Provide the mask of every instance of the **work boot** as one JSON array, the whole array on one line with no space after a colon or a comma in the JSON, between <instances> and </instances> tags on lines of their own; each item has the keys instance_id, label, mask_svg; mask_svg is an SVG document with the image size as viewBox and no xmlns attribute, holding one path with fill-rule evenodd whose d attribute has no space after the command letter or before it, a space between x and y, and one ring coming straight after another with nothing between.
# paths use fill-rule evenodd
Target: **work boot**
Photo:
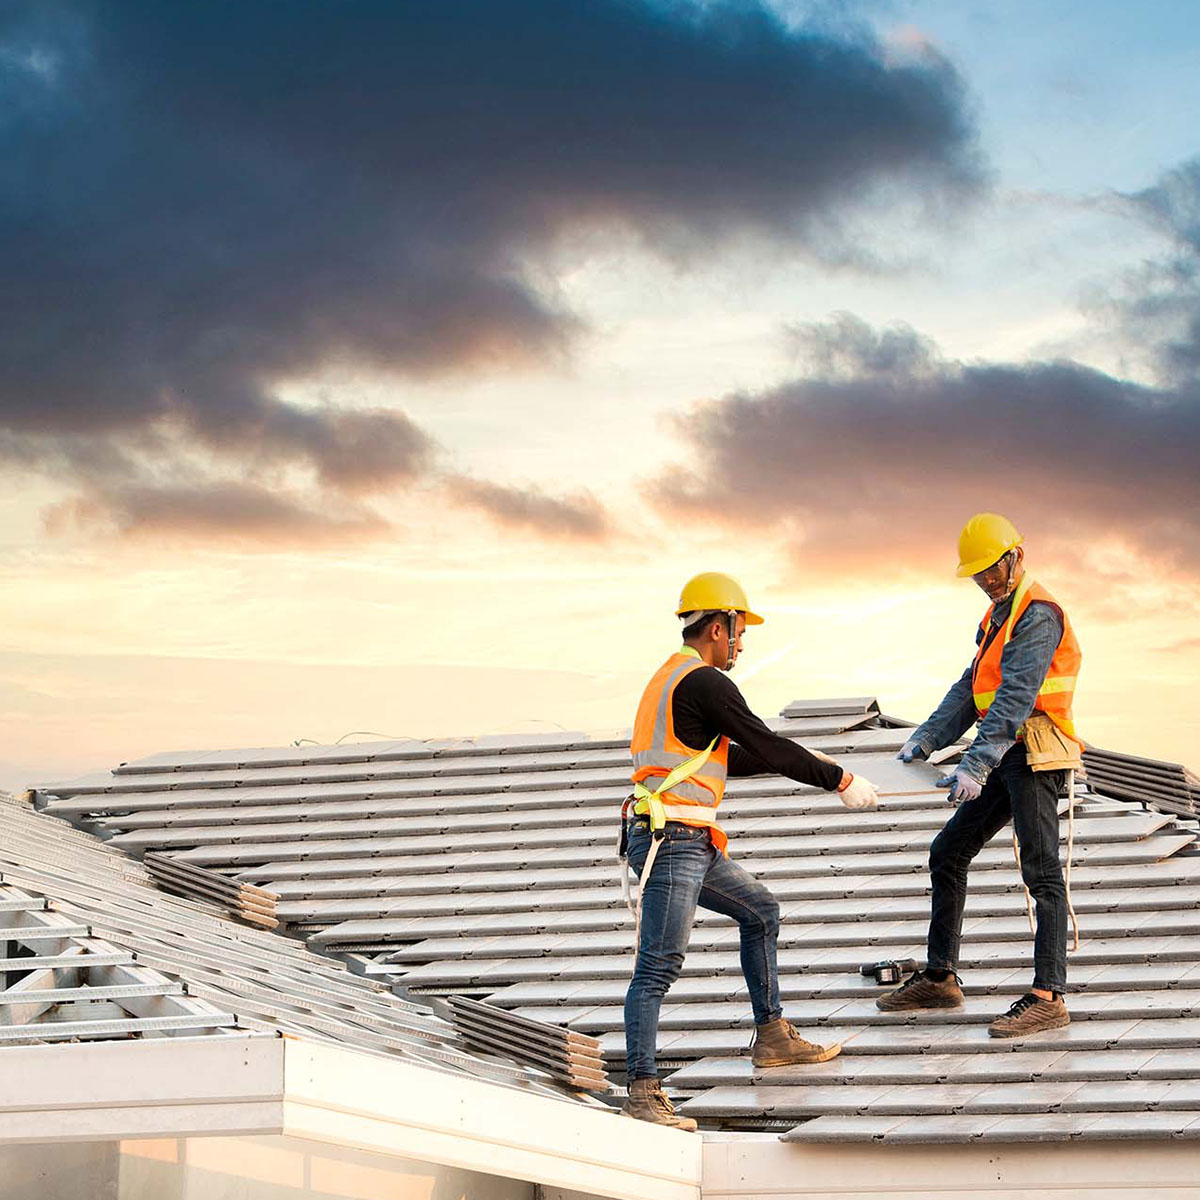
<instances>
[{"instance_id":1,"label":"work boot","mask_svg":"<svg viewBox=\"0 0 1200 1200\"><path fill-rule=\"evenodd\" d=\"M1060 1028L1070 1024L1070 1015L1061 996L1055 993L1053 1000L1046 1000L1031 992L1026 994L1016 1001L1004 1015L997 1018L989 1025L988 1032L994 1038L1012 1038L1025 1036L1045 1030Z\"/></svg>"},{"instance_id":2,"label":"work boot","mask_svg":"<svg viewBox=\"0 0 1200 1200\"><path fill-rule=\"evenodd\" d=\"M808 1042L800 1036L797 1030L783 1017L765 1024L757 1026L751 1052L753 1066L763 1068L800 1064L813 1064L827 1061L837 1056L842 1048L840 1043L827 1047Z\"/></svg>"},{"instance_id":3,"label":"work boot","mask_svg":"<svg viewBox=\"0 0 1200 1200\"><path fill-rule=\"evenodd\" d=\"M675 1128L689 1132L697 1130L697 1122L693 1119L676 1114L670 1101L663 1091L660 1081L656 1078L630 1080L628 1087L628 1098L621 1110L623 1115L651 1123Z\"/></svg>"},{"instance_id":4,"label":"work boot","mask_svg":"<svg viewBox=\"0 0 1200 1200\"><path fill-rule=\"evenodd\" d=\"M922 1009L940 1009L961 1007L964 1001L958 978L954 972L949 972L944 980L936 980L918 970L913 972L899 988L878 998L875 1006L884 1013Z\"/></svg>"}]
</instances>

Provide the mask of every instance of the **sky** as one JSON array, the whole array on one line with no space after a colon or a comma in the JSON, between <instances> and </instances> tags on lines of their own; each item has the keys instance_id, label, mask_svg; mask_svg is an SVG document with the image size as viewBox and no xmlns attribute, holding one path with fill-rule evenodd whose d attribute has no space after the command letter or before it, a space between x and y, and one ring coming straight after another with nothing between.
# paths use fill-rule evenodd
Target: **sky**
<instances>
[{"instance_id":1,"label":"sky","mask_svg":"<svg viewBox=\"0 0 1200 1200\"><path fill-rule=\"evenodd\" d=\"M734 678L763 716L798 698L875 695L886 713L921 721L970 660L983 594L954 577L956 534L973 511L1002 511L1025 535L1027 569L1065 605L1084 650L1076 724L1094 745L1200 766L1200 602L1200 138L1200 10L1176 0L1063 2L578 0L215 0L200 6L109 0L4 0L0 13L0 788L16 790L164 751L364 739L627 729L644 682L676 644L679 586L705 569L734 573L767 623L750 631Z\"/></svg>"}]
</instances>

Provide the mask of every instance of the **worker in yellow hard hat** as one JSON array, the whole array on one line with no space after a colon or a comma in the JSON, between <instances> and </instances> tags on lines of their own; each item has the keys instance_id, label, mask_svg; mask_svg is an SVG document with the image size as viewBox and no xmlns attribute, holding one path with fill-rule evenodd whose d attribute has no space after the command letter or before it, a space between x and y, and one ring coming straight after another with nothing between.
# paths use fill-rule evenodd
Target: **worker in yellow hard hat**
<instances>
[{"instance_id":1,"label":"worker in yellow hard hat","mask_svg":"<svg viewBox=\"0 0 1200 1200\"><path fill-rule=\"evenodd\" d=\"M675 1113L658 1080L655 1061L658 1018L662 999L680 973L697 905L731 917L739 924L742 966L757 1027L751 1055L756 1067L825 1062L841 1049L811 1044L782 1016L776 961L780 907L767 888L727 856L727 838L716 820L727 777L774 772L839 795L847 808L873 808L878 801L870 781L842 769L833 760L770 730L750 709L727 673L740 655L745 627L762 623L736 579L716 572L694 576L684 587L675 610L683 628L683 644L652 676L638 708L631 744L634 791L623 810L622 856L639 876L637 964L625 998L628 1099L623 1111L636 1119L693 1130L696 1121Z\"/></svg>"},{"instance_id":2,"label":"worker in yellow hard hat","mask_svg":"<svg viewBox=\"0 0 1200 1200\"><path fill-rule=\"evenodd\" d=\"M1058 852L1058 798L1080 757L1071 706L1081 658L1078 642L1064 608L1025 571L1023 539L1009 519L987 511L971 517L959 535L957 576L971 577L990 600L978 630L974 659L931 716L911 733L898 757L907 764L953 744L977 721L977 735L955 769L938 781L959 806L930 846L932 893L927 966L876 1003L884 1011L958 1007L964 1003L957 968L969 865L985 844L1011 821L1019 847L1022 876L1036 907L1033 984L989 1029L993 1037L1017 1037L1070 1024L1064 1000L1068 903Z\"/></svg>"}]
</instances>

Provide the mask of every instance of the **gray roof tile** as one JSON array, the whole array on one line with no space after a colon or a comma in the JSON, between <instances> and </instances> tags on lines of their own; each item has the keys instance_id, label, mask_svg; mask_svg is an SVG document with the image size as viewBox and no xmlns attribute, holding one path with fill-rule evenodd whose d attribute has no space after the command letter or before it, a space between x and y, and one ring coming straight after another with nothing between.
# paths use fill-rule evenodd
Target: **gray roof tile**
<instances>
[{"instance_id":1,"label":"gray roof tile","mask_svg":"<svg viewBox=\"0 0 1200 1200\"><path fill-rule=\"evenodd\" d=\"M1153 1079L1157 1078L1174 1079L1189 1077L1200 1077L1200 1049L1171 1047L1153 1051L1146 1063L1139 1067L1137 1074L1139 1078Z\"/></svg>"},{"instance_id":2,"label":"gray roof tile","mask_svg":"<svg viewBox=\"0 0 1200 1200\"><path fill-rule=\"evenodd\" d=\"M1165 1081L1122 1080L1106 1082L1092 1082L1080 1087L1074 1095L1066 1100L1061 1106L1063 1112L1078 1112L1137 1111L1159 1108L1172 1085Z\"/></svg>"},{"instance_id":3,"label":"gray roof tile","mask_svg":"<svg viewBox=\"0 0 1200 1200\"><path fill-rule=\"evenodd\" d=\"M998 1114L1047 1113L1062 1109L1070 1110L1069 1101L1074 1095L1091 1090L1097 1084L1075 1082L1057 1083L1040 1080L1036 1082L996 1084L980 1090L961 1107L968 1114Z\"/></svg>"},{"instance_id":4,"label":"gray roof tile","mask_svg":"<svg viewBox=\"0 0 1200 1200\"><path fill-rule=\"evenodd\" d=\"M1165 1094L1159 1102L1159 1108L1194 1110L1200 1109L1200 1077L1175 1081L1167 1083Z\"/></svg>"},{"instance_id":5,"label":"gray roof tile","mask_svg":"<svg viewBox=\"0 0 1200 1200\"><path fill-rule=\"evenodd\" d=\"M1108 1113L1088 1117L1081 1131L1083 1137L1088 1140L1140 1140L1149 1137L1171 1137L1182 1133L1193 1121L1195 1113L1158 1110L1157 1111Z\"/></svg>"},{"instance_id":6,"label":"gray roof tile","mask_svg":"<svg viewBox=\"0 0 1200 1200\"><path fill-rule=\"evenodd\" d=\"M720 1087L711 1089L679 1106L681 1111L693 1116L746 1115L763 1114L774 1117L796 1118L869 1111L874 1115L891 1115L878 1107L879 1102L894 1089L884 1086L862 1086L851 1084L798 1087L763 1083L742 1087Z\"/></svg>"},{"instance_id":7,"label":"gray roof tile","mask_svg":"<svg viewBox=\"0 0 1200 1200\"><path fill-rule=\"evenodd\" d=\"M1200 1047L1200 1020L1193 1018L1182 1019L1149 1019L1138 1021L1120 1035L1119 1040L1123 1046L1130 1049L1148 1047Z\"/></svg>"},{"instance_id":8,"label":"gray roof tile","mask_svg":"<svg viewBox=\"0 0 1200 1200\"><path fill-rule=\"evenodd\" d=\"M892 1116L841 1116L822 1116L798 1126L782 1135L781 1141L790 1142L814 1142L827 1143L875 1141L882 1141L886 1134L904 1123L905 1118Z\"/></svg>"},{"instance_id":9,"label":"gray roof tile","mask_svg":"<svg viewBox=\"0 0 1200 1200\"><path fill-rule=\"evenodd\" d=\"M1034 1114L1007 1116L981 1126L979 1136L980 1142L1043 1142L1062 1141L1080 1134L1092 1118L1081 1114L1043 1114Z\"/></svg>"},{"instance_id":10,"label":"gray roof tile","mask_svg":"<svg viewBox=\"0 0 1200 1200\"><path fill-rule=\"evenodd\" d=\"M970 1116L948 1114L939 1116L910 1116L901 1124L888 1131L882 1139L885 1144L958 1144L973 1141L978 1134L981 1118Z\"/></svg>"}]
</instances>

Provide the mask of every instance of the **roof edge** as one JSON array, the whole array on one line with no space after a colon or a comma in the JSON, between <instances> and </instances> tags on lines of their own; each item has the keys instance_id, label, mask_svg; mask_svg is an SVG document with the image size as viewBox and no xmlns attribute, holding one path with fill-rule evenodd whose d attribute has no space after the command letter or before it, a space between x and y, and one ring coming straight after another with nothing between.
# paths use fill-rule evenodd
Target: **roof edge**
<instances>
[{"instance_id":1,"label":"roof edge","mask_svg":"<svg viewBox=\"0 0 1200 1200\"><path fill-rule=\"evenodd\" d=\"M288 1135L481 1172L621 1200L700 1200L702 1141L699 1136L628 1120L608 1107L518 1092L492 1083L439 1073L422 1067L286 1036L284 1130Z\"/></svg>"}]
</instances>

